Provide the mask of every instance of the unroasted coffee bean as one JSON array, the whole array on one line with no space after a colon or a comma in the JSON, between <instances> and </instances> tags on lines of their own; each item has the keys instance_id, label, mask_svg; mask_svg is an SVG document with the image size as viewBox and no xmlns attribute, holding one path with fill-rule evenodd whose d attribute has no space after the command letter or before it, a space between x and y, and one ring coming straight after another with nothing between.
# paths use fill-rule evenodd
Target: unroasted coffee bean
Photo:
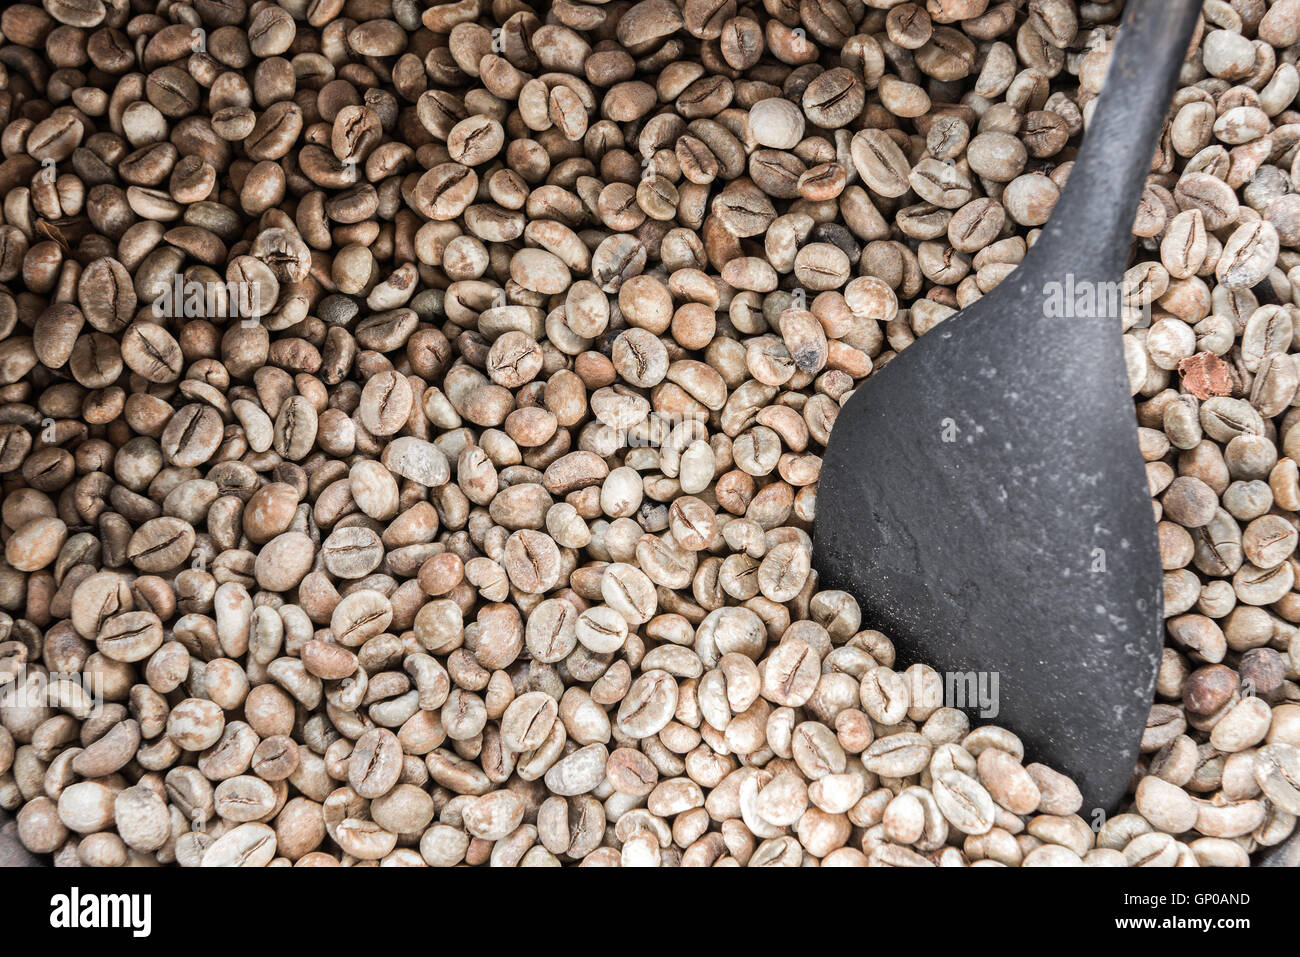
<instances>
[{"instance_id":1,"label":"unroasted coffee bean","mask_svg":"<svg viewBox=\"0 0 1300 957\"><path fill-rule=\"evenodd\" d=\"M376 533L365 527L354 526L336 530L321 545L321 557L329 573L343 579L359 579L375 570L383 560L383 545Z\"/></svg>"},{"instance_id":2,"label":"unroasted coffee bean","mask_svg":"<svg viewBox=\"0 0 1300 957\"><path fill-rule=\"evenodd\" d=\"M362 391L359 412L362 424L374 435L391 435L398 431L409 416L414 400L409 382L402 376L394 372L383 372L367 381Z\"/></svg>"},{"instance_id":3,"label":"unroasted coffee bean","mask_svg":"<svg viewBox=\"0 0 1300 957\"><path fill-rule=\"evenodd\" d=\"M204 867L259 867L268 865L275 855L276 847L276 834L268 825L254 822L240 824L226 832L210 844L200 858Z\"/></svg>"},{"instance_id":4,"label":"unroasted coffee bean","mask_svg":"<svg viewBox=\"0 0 1300 957\"><path fill-rule=\"evenodd\" d=\"M316 440L318 433L319 416L311 404L304 396L292 396L283 403L275 420L274 429L273 447L278 454L292 461L297 461L306 457Z\"/></svg>"},{"instance_id":5,"label":"unroasted coffee bean","mask_svg":"<svg viewBox=\"0 0 1300 957\"><path fill-rule=\"evenodd\" d=\"M633 683L618 710L618 726L629 736L635 738L645 738L658 732L668 723L677 704L679 687L670 675L662 671L651 671L645 673Z\"/></svg>"},{"instance_id":6,"label":"unroasted coffee bean","mask_svg":"<svg viewBox=\"0 0 1300 957\"><path fill-rule=\"evenodd\" d=\"M329 619L330 629L337 641L348 647L359 647L369 639L383 633L392 620L393 610L391 603L382 593L369 589L362 589L349 594L335 605ZM439 606L425 606L436 611Z\"/></svg>"},{"instance_id":7,"label":"unroasted coffee bean","mask_svg":"<svg viewBox=\"0 0 1300 957\"><path fill-rule=\"evenodd\" d=\"M376 798L388 793L397 782L402 770L401 747L396 735L386 729L381 728L368 731L358 739L348 760L347 769L348 782L360 797Z\"/></svg>"},{"instance_id":8,"label":"unroasted coffee bean","mask_svg":"<svg viewBox=\"0 0 1300 957\"><path fill-rule=\"evenodd\" d=\"M750 128L756 141L763 146L786 150L794 148L802 139L805 125L804 115L797 104L782 98L770 98L756 102L749 112Z\"/></svg>"},{"instance_id":9,"label":"unroasted coffee bean","mask_svg":"<svg viewBox=\"0 0 1300 957\"><path fill-rule=\"evenodd\" d=\"M870 771L890 777L902 777L917 772L928 764L932 749L930 743L919 734L904 732L875 741L863 754L863 763Z\"/></svg>"},{"instance_id":10,"label":"unroasted coffee bean","mask_svg":"<svg viewBox=\"0 0 1300 957\"><path fill-rule=\"evenodd\" d=\"M138 570L145 572L159 572L172 570L190 558L196 539L195 531L189 524L179 519L170 517L159 517L145 522L131 537L126 547L125 556Z\"/></svg>"},{"instance_id":11,"label":"unroasted coffee bean","mask_svg":"<svg viewBox=\"0 0 1300 957\"><path fill-rule=\"evenodd\" d=\"M214 408L205 404L193 403L182 407L168 423L161 437L161 446L169 464L184 467L198 466L208 461L220 445L224 431L220 416Z\"/></svg>"},{"instance_id":12,"label":"unroasted coffee bean","mask_svg":"<svg viewBox=\"0 0 1300 957\"><path fill-rule=\"evenodd\" d=\"M934 784L935 799L942 813L954 827L967 834L982 834L991 829L995 821L995 807L992 799L982 785L973 778L953 769L941 773Z\"/></svg>"},{"instance_id":13,"label":"unroasted coffee bean","mask_svg":"<svg viewBox=\"0 0 1300 957\"><path fill-rule=\"evenodd\" d=\"M540 746L548 737L556 718L558 709L555 699L543 692L531 692L513 700L502 717L501 730L502 744L516 752L530 751Z\"/></svg>"},{"instance_id":14,"label":"unroasted coffee bean","mask_svg":"<svg viewBox=\"0 0 1300 957\"><path fill-rule=\"evenodd\" d=\"M134 662L146 659L163 644L164 636L162 625L156 614L144 611L133 611L115 615L103 622L96 638L96 645L106 657L123 662Z\"/></svg>"},{"instance_id":15,"label":"unroasted coffee bean","mask_svg":"<svg viewBox=\"0 0 1300 957\"><path fill-rule=\"evenodd\" d=\"M1256 753L1253 763L1254 775L1260 787L1268 798L1277 806L1288 813L1295 814L1300 806L1300 751L1295 746L1280 743L1266 745Z\"/></svg>"}]
</instances>

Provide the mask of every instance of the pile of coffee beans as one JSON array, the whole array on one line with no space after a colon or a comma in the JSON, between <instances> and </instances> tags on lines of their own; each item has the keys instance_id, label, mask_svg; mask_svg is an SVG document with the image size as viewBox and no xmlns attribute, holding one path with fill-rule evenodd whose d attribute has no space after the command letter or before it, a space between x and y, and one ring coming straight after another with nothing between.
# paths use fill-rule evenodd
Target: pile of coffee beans
<instances>
[{"instance_id":1,"label":"pile of coffee beans","mask_svg":"<svg viewBox=\"0 0 1300 957\"><path fill-rule=\"evenodd\" d=\"M1300 0L1208 0L1137 216L1122 327L1164 560L1168 646L1125 812L1108 818L1004 728L973 723L943 697L947 676L897 655L848 594L819 588L810 546L821 457L840 406L873 370L1011 274L1054 209L1104 78L1123 3L1064 0L660 0L530 3L519 0L44 0L0 12L0 799L25 847L62 865L424 865L902 866L1239 865L1290 836L1300 810L1300 592L1296 589L1300 502Z\"/></svg>"}]
</instances>

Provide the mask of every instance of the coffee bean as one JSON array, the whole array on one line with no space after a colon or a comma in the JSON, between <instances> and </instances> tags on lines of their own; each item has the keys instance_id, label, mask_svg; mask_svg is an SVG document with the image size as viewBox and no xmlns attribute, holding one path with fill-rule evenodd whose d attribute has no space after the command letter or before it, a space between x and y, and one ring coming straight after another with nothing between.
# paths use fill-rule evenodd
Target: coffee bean
<instances>
[{"instance_id":1,"label":"coffee bean","mask_svg":"<svg viewBox=\"0 0 1300 957\"><path fill-rule=\"evenodd\" d=\"M383 560L384 549L379 537L369 528L354 526L336 530L322 543L321 553L324 564L331 574L344 579L359 579L375 570Z\"/></svg>"},{"instance_id":2,"label":"coffee bean","mask_svg":"<svg viewBox=\"0 0 1300 957\"><path fill-rule=\"evenodd\" d=\"M217 450L225 433L220 415L214 408L205 404L191 403L180 408L174 417L169 420L160 441L164 454L171 464L182 467L193 467L207 462Z\"/></svg>"}]
</instances>

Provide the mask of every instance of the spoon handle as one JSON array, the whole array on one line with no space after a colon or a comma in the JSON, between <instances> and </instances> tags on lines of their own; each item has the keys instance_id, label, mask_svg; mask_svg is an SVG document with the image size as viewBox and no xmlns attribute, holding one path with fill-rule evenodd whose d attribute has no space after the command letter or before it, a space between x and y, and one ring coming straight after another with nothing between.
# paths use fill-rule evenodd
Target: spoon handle
<instances>
[{"instance_id":1,"label":"spoon handle","mask_svg":"<svg viewBox=\"0 0 1300 957\"><path fill-rule=\"evenodd\" d=\"M1117 280L1127 263L1135 211L1202 5L1201 0L1128 0L1102 91L1065 189L1034 250L1038 256L1061 265L1078 259L1078 272L1096 279Z\"/></svg>"}]
</instances>

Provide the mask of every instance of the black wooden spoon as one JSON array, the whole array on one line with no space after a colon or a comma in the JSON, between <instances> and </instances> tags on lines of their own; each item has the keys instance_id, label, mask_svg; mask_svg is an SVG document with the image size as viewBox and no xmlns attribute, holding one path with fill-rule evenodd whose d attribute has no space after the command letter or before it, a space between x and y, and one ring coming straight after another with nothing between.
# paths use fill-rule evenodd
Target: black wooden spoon
<instances>
[{"instance_id":1,"label":"black wooden spoon","mask_svg":"<svg viewBox=\"0 0 1300 957\"><path fill-rule=\"evenodd\" d=\"M1134 213L1201 6L1200 0L1129 0L1102 92L1065 190L1050 220L1022 264L999 287L914 342L859 388L838 415L819 482L814 554L824 587L847 589L861 601L866 622L897 640L901 661L928 662L945 676L947 703L972 689L983 690L983 702L956 700L1018 733L1031 756L1075 777L1085 796L1083 815L1116 808L1135 766L1162 648L1162 576L1150 498L1139 447L1117 312L1114 301L1129 256Z\"/></svg>"}]
</instances>

